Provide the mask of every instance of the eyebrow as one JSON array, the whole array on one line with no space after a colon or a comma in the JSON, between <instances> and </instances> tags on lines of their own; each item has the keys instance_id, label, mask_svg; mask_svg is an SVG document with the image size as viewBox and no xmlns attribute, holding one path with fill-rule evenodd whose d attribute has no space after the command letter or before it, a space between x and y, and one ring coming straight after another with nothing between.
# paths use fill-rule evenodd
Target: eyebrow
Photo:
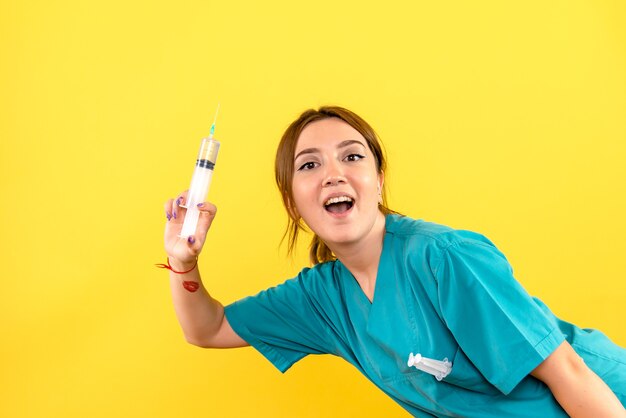
<instances>
[{"instance_id":1,"label":"eyebrow","mask_svg":"<svg viewBox=\"0 0 626 418\"><path fill-rule=\"evenodd\" d=\"M357 140L345 140L338 144L337 148L344 148L353 144L357 144L362 146L365 147L365 145L361 142ZM319 148L307 148L303 150L302 150L297 154L296 155L295 154L294 161L300 156L306 154L311 154L319 152Z\"/></svg>"}]
</instances>

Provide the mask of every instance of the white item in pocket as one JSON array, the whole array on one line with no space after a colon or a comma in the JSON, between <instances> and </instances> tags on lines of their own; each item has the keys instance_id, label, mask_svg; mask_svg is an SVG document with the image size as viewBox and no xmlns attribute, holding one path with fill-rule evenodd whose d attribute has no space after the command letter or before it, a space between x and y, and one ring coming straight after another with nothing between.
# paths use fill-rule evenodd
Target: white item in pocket
<instances>
[{"instance_id":1,"label":"white item in pocket","mask_svg":"<svg viewBox=\"0 0 626 418\"><path fill-rule=\"evenodd\" d=\"M409 367L413 366L422 371L432 375L439 381L446 377L452 370L452 363L446 358L441 361L427 358L423 357L419 353L415 355L411 352L407 363Z\"/></svg>"}]
</instances>

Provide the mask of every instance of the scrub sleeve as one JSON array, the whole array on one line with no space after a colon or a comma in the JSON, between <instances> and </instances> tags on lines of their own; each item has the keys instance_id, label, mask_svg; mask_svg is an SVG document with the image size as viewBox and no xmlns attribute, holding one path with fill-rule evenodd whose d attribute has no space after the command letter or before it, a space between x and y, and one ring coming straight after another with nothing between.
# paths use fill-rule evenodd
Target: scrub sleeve
<instances>
[{"instance_id":1,"label":"scrub sleeve","mask_svg":"<svg viewBox=\"0 0 626 418\"><path fill-rule=\"evenodd\" d=\"M476 234L480 239L466 239L450 244L443 253L442 259L435 268L434 274L438 281L438 297L444 321L465 354L488 381L506 395L560 345L565 339L553 317L546 315L515 279L510 265L503 254L485 238Z\"/></svg>"},{"instance_id":2,"label":"scrub sleeve","mask_svg":"<svg viewBox=\"0 0 626 418\"><path fill-rule=\"evenodd\" d=\"M225 314L231 326L241 338L256 349L283 373L299 360L309 354L320 354L329 353L329 338L327 328L319 319L314 304L303 287L301 276L311 269L305 269L295 278L287 281L280 285L261 292L255 296L245 298L225 307Z\"/></svg>"}]
</instances>

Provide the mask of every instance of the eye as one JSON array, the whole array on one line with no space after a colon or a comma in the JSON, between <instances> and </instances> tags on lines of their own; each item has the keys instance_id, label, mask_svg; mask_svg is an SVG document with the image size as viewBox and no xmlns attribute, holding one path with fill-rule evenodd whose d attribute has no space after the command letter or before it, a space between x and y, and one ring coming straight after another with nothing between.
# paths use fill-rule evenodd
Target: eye
<instances>
[{"instance_id":1,"label":"eye","mask_svg":"<svg viewBox=\"0 0 626 418\"><path fill-rule=\"evenodd\" d=\"M318 165L319 165L318 163L310 161L305 163L298 168L298 171L312 170L314 168Z\"/></svg>"},{"instance_id":2,"label":"eye","mask_svg":"<svg viewBox=\"0 0 626 418\"><path fill-rule=\"evenodd\" d=\"M362 159L366 157L364 156L356 153L352 153L345 157L345 160L350 162L354 162Z\"/></svg>"}]
</instances>

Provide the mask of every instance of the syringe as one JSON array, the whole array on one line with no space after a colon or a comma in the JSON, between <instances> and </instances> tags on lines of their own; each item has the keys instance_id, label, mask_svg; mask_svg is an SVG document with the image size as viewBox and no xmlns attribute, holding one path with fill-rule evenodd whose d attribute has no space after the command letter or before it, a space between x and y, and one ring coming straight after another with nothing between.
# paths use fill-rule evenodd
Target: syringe
<instances>
[{"instance_id":1,"label":"syringe","mask_svg":"<svg viewBox=\"0 0 626 418\"><path fill-rule=\"evenodd\" d=\"M218 141L213 139L215 128L215 124L219 109L219 104L218 104L213 123L210 129L210 133L208 138L203 138L201 144L186 201L184 206L187 210L180 235L183 239L195 234L200 213L197 205L205 201L207 196L220 145Z\"/></svg>"}]
</instances>

